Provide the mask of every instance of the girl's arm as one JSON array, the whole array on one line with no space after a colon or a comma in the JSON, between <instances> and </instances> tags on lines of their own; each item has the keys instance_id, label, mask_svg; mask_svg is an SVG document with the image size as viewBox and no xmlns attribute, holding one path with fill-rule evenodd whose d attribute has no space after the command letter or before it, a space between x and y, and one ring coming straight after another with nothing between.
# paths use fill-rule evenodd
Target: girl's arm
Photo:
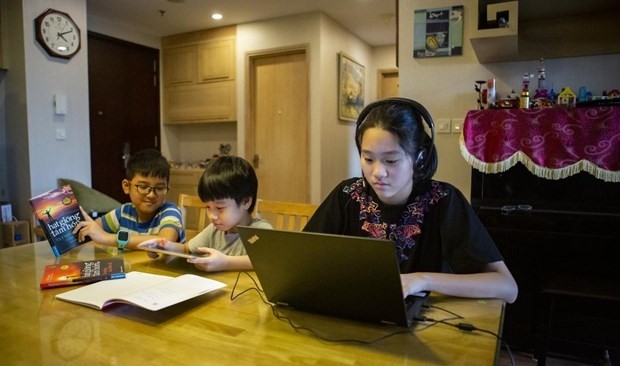
<instances>
[{"instance_id":1,"label":"girl's arm","mask_svg":"<svg viewBox=\"0 0 620 366\"><path fill-rule=\"evenodd\" d=\"M498 298L512 304L516 299L518 294L518 288L515 281L507 267L503 261L489 263L484 267L483 272L471 274L454 274L427 272L418 272L402 274L401 279L403 287L403 292L405 296L421 291L431 291L453 296L476 298Z\"/></svg>"}]
</instances>

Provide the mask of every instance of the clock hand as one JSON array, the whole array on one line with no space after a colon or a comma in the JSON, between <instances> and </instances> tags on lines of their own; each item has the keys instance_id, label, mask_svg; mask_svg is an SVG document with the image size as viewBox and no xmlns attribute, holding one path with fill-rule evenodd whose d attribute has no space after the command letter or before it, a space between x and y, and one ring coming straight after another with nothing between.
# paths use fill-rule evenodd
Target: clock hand
<instances>
[{"instance_id":1,"label":"clock hand","mask_svg":"<svg viewBox=\"0 0 620 366\"><path fill-rule=\"evenodd\" d=\"M68 30L70 31L66 31L61 33L62 32L57 33L57 39L60 38L61 38L66 42L68 42L66 38L63 36L66 34L71 33L74 31L72 30Z\"/></svg>"}]
</instances>

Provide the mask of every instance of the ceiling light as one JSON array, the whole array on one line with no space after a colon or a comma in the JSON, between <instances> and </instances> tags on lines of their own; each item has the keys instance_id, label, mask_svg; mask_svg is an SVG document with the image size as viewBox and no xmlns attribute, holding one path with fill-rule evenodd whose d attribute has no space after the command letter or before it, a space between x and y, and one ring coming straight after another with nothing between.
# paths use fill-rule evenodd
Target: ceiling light
<instances>
[{"instance_id":1,"label":"ceiling light","mask_svg":"<svg viewBox=\"0 0 620 366\"><path fill-rule=\"evenodd\" d=\"M223 17L223 15L219 13L213 13L211 17L213 18L211 19L217 20L221 20Z\"/></svg>"}]
</instances>

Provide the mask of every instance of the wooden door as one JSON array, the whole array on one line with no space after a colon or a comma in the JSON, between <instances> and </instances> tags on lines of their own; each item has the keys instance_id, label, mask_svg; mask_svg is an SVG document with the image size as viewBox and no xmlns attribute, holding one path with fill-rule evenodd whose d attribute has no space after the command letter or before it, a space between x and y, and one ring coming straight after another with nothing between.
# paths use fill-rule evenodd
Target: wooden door
<instances>
[{"instance_id":1,"label":"wooden door","mask_svg":"<svg viewBox=\"0 0 620 366\"><path fill-rule=\"evenodd\" d=\"M309 163L308 122L309 118L308 107L308 69L305 50L294 50L287 52L250 57L250 116L246 136L246 158L253 163L259 180L258 198L270 200L301 202L309 202Z\"/></svg>"},{"instance_id":2,"label":"wooden door","mask_svg":"<svg viewBox=\"0 0 620 366\"><path fill-rule=\"evenodd\" d=\"M399 75L398 70L379 70L378 75L378 99L381 99L389 97L394 97L398 96L399 88L399 82L398 77Z\"/></svg>"},{"instance_id":3,"label":"wooden door","mask_svg":"<svg viewBox=\"0 0 620 366\"><path fill-rule=\"evenodd\" d=\"M88 32L88 43L91 165L92 187L122 202L126 202L128 198L121 189L121 182L125 175L125 162L131 153L146 148L160 148L159 58L159 50Z\"/></svg>"}]
</instances>

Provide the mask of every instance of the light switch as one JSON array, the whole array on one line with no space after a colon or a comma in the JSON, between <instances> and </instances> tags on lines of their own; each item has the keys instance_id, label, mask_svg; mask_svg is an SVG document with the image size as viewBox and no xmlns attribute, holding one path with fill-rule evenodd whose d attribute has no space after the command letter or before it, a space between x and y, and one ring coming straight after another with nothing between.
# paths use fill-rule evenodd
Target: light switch
<instances>
[{"instance_id":1,"label":"light switch","mask_svg":"<svg viewBox=\"0 0 620 366\"><path fill-rule=\"evenodd\" d=\"M453 118L451 122L451 132L454 134L460 134L462 131L464 120L465 119L459 119Z\"/></svg>"},{"instance_id":2,"label":"light switch","mask_svg":"<svg viewBox=\"0 0 620 366\"><path fill-rule=\"evenodd\" d=\"M436 132L439 133L450 133L451 131L451 123L450 119L438 119L436 123Z\"/></svg>"},{"instance_id":3,"label":"light switch","mask_svg":"<svg viewBox=\"0 0 620 366\"><path fill-rule=\"evenodd\" d=\"M67 96L65 95L55 94L54 97L54 113L58 115L65 115L67 112Z\"/></svg>"}]
</instances>

